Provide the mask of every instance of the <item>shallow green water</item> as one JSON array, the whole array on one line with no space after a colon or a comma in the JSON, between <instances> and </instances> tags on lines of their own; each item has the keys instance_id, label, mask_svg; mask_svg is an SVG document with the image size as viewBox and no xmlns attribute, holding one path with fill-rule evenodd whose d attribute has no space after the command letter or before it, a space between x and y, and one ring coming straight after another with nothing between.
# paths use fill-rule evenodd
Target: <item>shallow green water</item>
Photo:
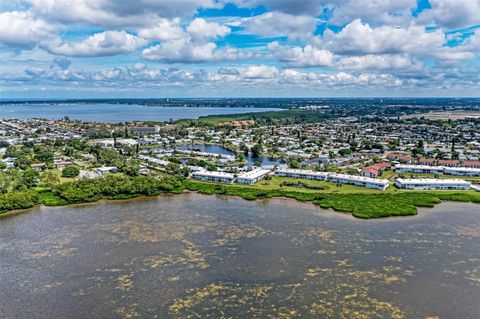
<instances>
[{"instance_id":1,"label":"shallow green water","mask_svg":"<svg viewBox=\"0 0 480 319\"><path fill-rule=\"evenodd\" d=\"M85 206L36 209L31 213L0 219L0 318L88 318L245 317L299 318L480 318L480 212L475 205L460 203L445 203L433 209L420 210L420 216L379 220L362 220L291 200L245 201L241 199L187 194L142 201L103 203Z\"/></svg>"}]
</instances>

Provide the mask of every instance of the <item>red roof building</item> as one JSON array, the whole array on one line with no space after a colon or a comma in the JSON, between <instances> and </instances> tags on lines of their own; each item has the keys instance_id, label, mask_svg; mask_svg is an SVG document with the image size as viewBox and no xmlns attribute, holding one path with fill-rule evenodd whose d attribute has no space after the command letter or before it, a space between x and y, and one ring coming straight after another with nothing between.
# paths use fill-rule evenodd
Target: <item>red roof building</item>
<instances>
[{"instance_id":1,"label":"red roof building","mask_svg":"<svg viewBox=\"0 0 480 319\"><path fill-rule=\"evenodd\" d=\"M457 160L439 160L438 163L438 165L442 166L453 167L457 167L460 162Z\"/></svg>"},{"instance_id":2,"label":"red roof building","mask_svg":"<svg viewBox=\"0 0 480 319\"><path fill-rule=\"evenodd\" d=\"M407 155L402 155L397 157L397 161L399 161L401 163L411 163L413 159L411 156Z\"/></svg>"},{"instance_id":3,"label":"red roof building","mask_svg":"<svg viewBox=\"0 0 480 319\"><path fill-rule=\"evenodd\" d=\"M475 168L480 168L480 161L464 161L463 164L464 167Z\"/></svg>"},{"instance_id":4,"label":"red roof building","mask_svg":"<svg viewBox=\"0 0 480 319\"><path fill-rule=\"evenodd\" d=\"M375 178L379 176L384 170L391 167L391 165L392 164L383 162L384 163L377 163L370 166L364 168L361 172L362 176L373 178Z\"/></svg>"},{"instance_id":5,"label":"red roof building","mask_svg":"<svg viewBox=\"0 0 480 319\"><path fill-rule=\"evenodd\" d=\"M418 163L422 165L427 165L431 166L435 165L436 161L435 159L427 158L422 158L418 160Z\"/></svg>"}]
</instances>

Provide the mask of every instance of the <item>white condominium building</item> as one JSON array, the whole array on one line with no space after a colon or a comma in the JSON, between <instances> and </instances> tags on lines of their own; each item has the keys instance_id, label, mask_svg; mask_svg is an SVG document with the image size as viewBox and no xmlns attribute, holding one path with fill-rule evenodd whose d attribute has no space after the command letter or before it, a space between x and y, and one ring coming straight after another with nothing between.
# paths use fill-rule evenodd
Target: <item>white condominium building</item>
<instances>
[{"instance_id":1,"label":"white condominium building","mask_svg":"<svg viewBox=\"0 0 480 319\"><path fill-rule=\"evenodd\" d=\"M443 174L444 170L444 167L440 166L417 165L405 165L399 164L394 167L394 168L397 173L407 173L428 174Z\"/></svg>"},{"instance_id":2,"label":"white condominium building","mask_svg":"<svg viewBox=\"0 0 480 319\"><path fill-rule=\"evenodd\" d=\"M204 171L199 171L192 173L192 178L198 179L204 181L216 182L225 183L232 183L236 177L232 174L224 172L212 171L208 171L202 170Z\"/></svg>"},{"instance_id":3,"label":"white condominium building","mask_svg":"<svg viewBox=\"0 0 480 319\"><path fill-rule=\"evenodd\" d=\"M275 175L281 177L286 177L303 179L318 180L326 180L328 173L326 172L320 172L308 170L292 169L279 169L275 171Z\"/></svg>"},{"instance_id":4,"label":"white condominium building","mask_svg":"<svg viewBox=\"0 0 480 319\"><path fill-rule=\"evenodd\" d=\"M245 172L238 176L236 182L242 184L250 184L248 185L254 184L260 180L266 177L271 171L267 169L258 168L251 171Z\"/></svg>"},{"instance_id":5,"label":"white condominium building","mask_svg":"<svg viewBox=\"0 0 480 319\"><path fill-rule=\"evenodd\" d=\"M319 172L306 170L290 169L280 169L274 172L276 176L285 177L304 179L317 180L324 180L335 183L348 184L363 187L371 188L375 189L384 190L389 187L389 181L384 179L378 179L344 174L340 174L325 172Z\"/></svg>"},{"instance_id":6,"label":"white condominium building","mask_svg":"<svg viewBox=\"0 0 480 319\"><path fill-rule=\"evenodd\" d=\"M459 167L445 167L444 169L444 173L448 175L467 176L480 176L480 168Z\"/></svg>"},{"instance_id":7,"label":"white condominium building","mask_svg":"<svg viewBox=\"0 0 480 319\"><path fill-rule=\"evenodd\" d=\"M406 173L429 174L444 174L462 176L480 176L480 168L460 167L433 166L423 165L404 165L398 164L394 168L397 173Z\"/></svg>"},{"instance_id":8,"label":"white condominium building","mask_svg":"<svg viewBox=\"0 0 480 319\"><path fill-rule=\"evenodd\" d=\"M414 190L467 190L471 188L471 183L465 181L460 179L407 179L397 178L395 181L395 186L401 189Z\"/></svg>"},{"instance_id":9,"label":"white condominium building","mask_svg":"<svg viewBox=\"0 0 480 319\"><path fill-rule=\"evenodd\" d=\"M327 181L334 183L348 184L351 185L382 190L387 189L390 183L387 179L378 179L360 176L332 173L328 173Z\"/></svg>"}]
</instances>

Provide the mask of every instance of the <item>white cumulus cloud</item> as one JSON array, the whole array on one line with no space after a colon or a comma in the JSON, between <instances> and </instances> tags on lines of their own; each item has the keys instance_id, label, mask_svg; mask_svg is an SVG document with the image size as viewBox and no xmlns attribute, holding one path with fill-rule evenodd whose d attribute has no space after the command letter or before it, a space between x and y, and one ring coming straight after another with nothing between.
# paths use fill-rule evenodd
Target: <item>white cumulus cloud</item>
<instances>
[{"instance_id":1,"label":"white cumulus cloud","mask_svg":"<svg viewBox=\"0 0 480 319\"><path fill-rule=\"evenodd\" d=\"M134 51L147 43L147 41L134 35L128 33L124 31L104 31L106 32L97 33L81 41L73 43L64 43L57 45L53 45L49 47L49 51L55 54L67 56L78 57L109 56L134 52Z\"/></svg>"}]
</instances>

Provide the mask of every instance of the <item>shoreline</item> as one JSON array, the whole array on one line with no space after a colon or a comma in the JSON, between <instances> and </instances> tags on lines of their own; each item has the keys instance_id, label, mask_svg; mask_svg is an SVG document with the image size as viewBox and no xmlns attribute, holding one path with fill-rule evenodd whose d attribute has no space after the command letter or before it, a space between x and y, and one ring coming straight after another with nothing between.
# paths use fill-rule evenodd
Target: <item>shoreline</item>
<instances>
[{"instance_id":1,"label":"shoreline","mask_svg":"<svg viewBox=\"0 0 480 319\"><path fill-rule=\"evenodd\" d=\"M213 195L227 198L234 198L249 201L262 201L265 203L271 200L286 200L292 203L297 202L312 204L320 209L327 211L339 216L348 216L351 218L361 220L385 220L391 217L411 217L419 215L419 209L433 208L444 203L468 203L480 206L480 202L460 200L455 200L455 196L449 199L443 199L430 205L415 205L415 213L403 214L396 215L396 214L365 217L357 215L353 212L345 210L337 209L333 206L323 206L314 200L303 200L298 198L286 196L256 197L258 198L246 198L239 194L212 193L204 192L200 190L191 190L186 187L180 192L167 192L150 196L144 195L133 196L130 198L101 198L95 201L72 203L68 203L60 205L48 205L44 203L40 203L31 207L21 209L11 210L0 214L0 220L7 218L34 212L34 211L43 207L53 208L56 207L78 207L102 204L128 202L156 200L162 197L172 197L178 195L198 194L199 195L209 196ZM459 193L447 193L444 195L454 195ZM332 194L335 196L339 196L339 194ZM359 194L348 194L354 196Z\"/></svg>"}]
</instances>

